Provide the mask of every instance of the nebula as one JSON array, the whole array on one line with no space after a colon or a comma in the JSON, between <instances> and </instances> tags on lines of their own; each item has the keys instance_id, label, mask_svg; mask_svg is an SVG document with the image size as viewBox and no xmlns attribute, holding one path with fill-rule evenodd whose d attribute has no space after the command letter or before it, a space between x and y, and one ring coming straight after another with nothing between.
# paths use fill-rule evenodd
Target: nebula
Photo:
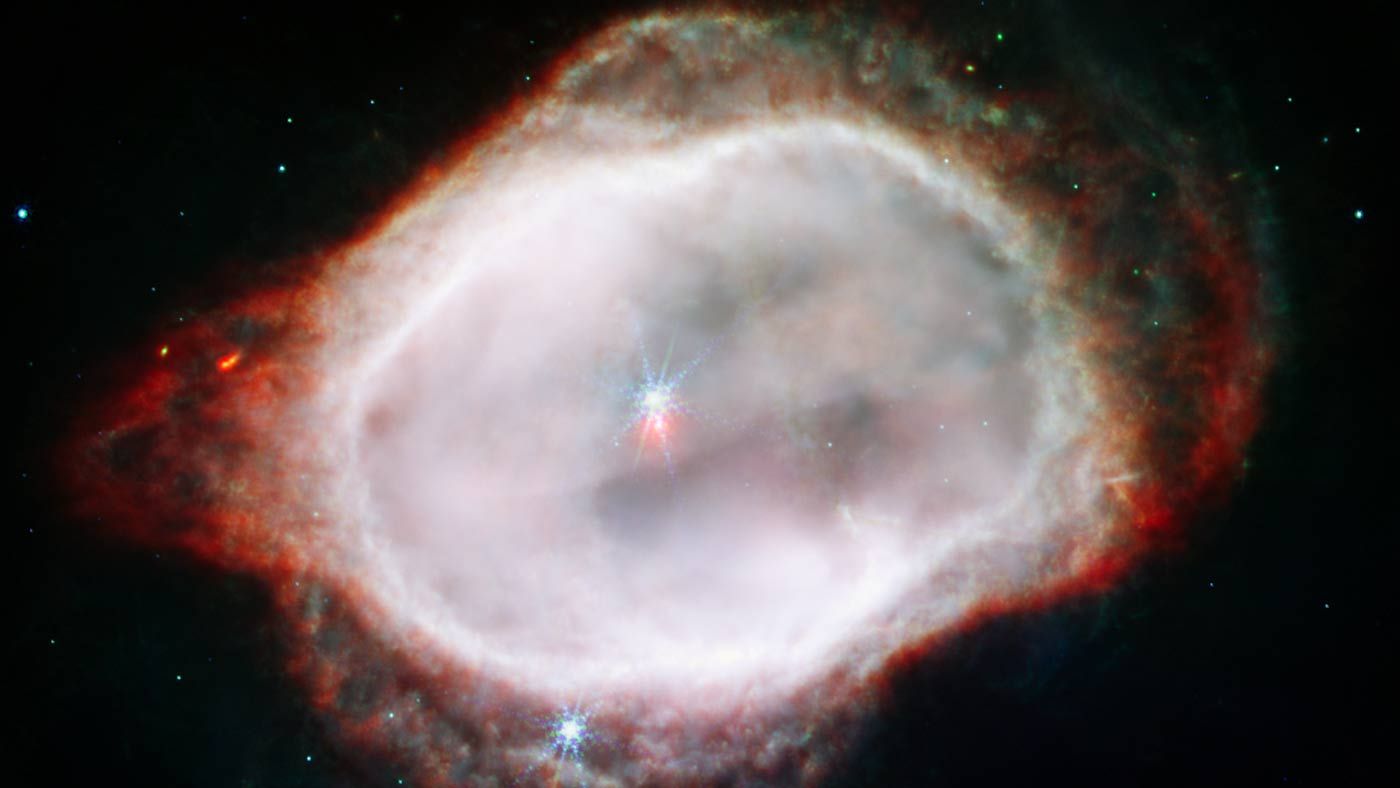
<instances>
[{"instance_id":1,"label":"nebula","mask_svg":"<svg viewBox=\"0 0 1400 788\"><path fill-rule=\"evenodd\" d=\"M81 413L63 455L79 510L125 538L182 551L214 570L256 576L271 590L292 655L287 666L347 753L396 767L410 785L819 784L840 761L891 674L979 619L1109 587L1146 556L1175 544L1190 518L1231 484L1256 421L1271 352L1262 307L1264 272L1250 249L1246 201L1190 147L1127 139L1096 122L1109 108L981 84L955 50L888 21L829 11L787 15L657 14L616 22L580 43L534 88L340 248L286 263L287 274L186 325L137 362L137 383Z\"/></svg>"}]
</instances>

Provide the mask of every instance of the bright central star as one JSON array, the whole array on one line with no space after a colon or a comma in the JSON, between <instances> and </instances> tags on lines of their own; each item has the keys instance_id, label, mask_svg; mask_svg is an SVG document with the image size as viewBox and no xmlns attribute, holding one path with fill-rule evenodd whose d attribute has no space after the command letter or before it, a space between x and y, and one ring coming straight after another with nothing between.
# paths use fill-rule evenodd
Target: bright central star
<instances>
[{"instance_id":1,"label":"bright central star","mask_svg":"<svg viewBox=\"0 0 1400 788\"><path fill-rule=\"evenodd\" d=\"M672 398L668 388L658 387L653 387L644 394L642 403L645 410L654 418L662 415L670 407Z\"/></svg>"},{"instance_id":2,"label":"bright central star","mask_svg":"<svg viewBox=\"0 0 1400 788\"><path fill-rule=\"evenodd\" d=\"M637 467L648 449L658 450L664 459L668 470L674 473L671 452L672 433L676 416L690 412L683 400L677 396L676 390L703 360L704 353L679 369L673 371L671 363L677 339L673 333L659 368L653 368L646 352L645 344L639 339L642 368L642 379L631 387L630 395L632 412L629 429L636 432L636 450L632 466Z\"/></svg>"}]
</instances>

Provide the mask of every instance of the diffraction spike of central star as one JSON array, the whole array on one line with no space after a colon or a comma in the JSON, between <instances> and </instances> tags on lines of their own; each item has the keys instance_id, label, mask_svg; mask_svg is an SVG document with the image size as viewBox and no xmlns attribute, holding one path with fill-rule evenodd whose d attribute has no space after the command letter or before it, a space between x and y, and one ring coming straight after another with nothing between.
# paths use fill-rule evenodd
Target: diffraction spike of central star
<instances>
[{"instance_id":1,"label":"diffraction spike of central star","mask_svg":"<svg viewBox=\"0 0 1400 788\"><path fill-rule=\"evenodd\" d=\"M350 756L397 765L413 785L578 784L582 785L819 784L841 761L854 729L878 709L874 687L975 618L1107 588L1229 485L1253 429L1269 350L1248 198L1186 135L1147 123L1129 134L1123 120L1147 117L1077 93L1025 95L979 82L964 50L875 18L826 11L791 15L659 14L617 22L583 41L449 166L434 169L369 232L320 257L291 262L301 284L261 289L153 341L139 386L107 395L80 417L63 454L82 511L131 539L180 550L213 569L261 577L285 622L290 671Z\"/></svg>"}]
</instances>

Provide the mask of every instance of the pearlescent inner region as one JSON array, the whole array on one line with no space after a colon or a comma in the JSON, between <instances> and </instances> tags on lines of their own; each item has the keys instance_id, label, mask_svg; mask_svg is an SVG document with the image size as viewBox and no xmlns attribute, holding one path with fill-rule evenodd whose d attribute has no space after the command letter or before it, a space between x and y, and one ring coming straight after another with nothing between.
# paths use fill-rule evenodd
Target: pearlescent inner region
<instances>
[{"instance_id":1,"label":"pearlescent inner region","mask_svg":"<svg viewBox=\"0 0 1400 788\"><path fill-rule=\"evenodd\" d=\"M339 409L369 501L364 527L390 603L473 663L561 694L611 692L639 684L716 702L805 681L907 592L993 542L1039 541L1053 525L1021 506L1089 400L1046 361L1062 350L1036 323L1034 273L1003 252L1009 218L993 206L965 203L966 188L902 139L840 123L811 122L721 132L626 158L569 154L514 171L469 211L424 212L401 232L435 239L451 261L434 301L404 316L408 327L366 361L352 407ZM650 365L669 382L667 424L634 419L632 403ZM1023 566L996 581L1004 592L1040 578ZM499 237L491 224L500 212L516 213L515 231ZM968 585L964 604L974 604L984 590Z\"/></svg>"}]
</instances>

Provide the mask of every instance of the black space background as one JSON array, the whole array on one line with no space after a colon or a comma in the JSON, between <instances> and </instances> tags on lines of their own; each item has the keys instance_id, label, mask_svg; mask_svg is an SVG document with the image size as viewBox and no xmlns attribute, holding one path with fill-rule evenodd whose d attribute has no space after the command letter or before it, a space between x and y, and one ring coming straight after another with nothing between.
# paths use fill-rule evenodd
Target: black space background
<instances>
[{"instance_id":1,"label":"black space background","mask_svg":"<svg viewBox=\"0 0 1400 788\"><path fill-rule=\"evenodd\" d=\"M0 20L4 126L11 135L0 159L0 248L9 327L1 374L11 392L3 553L10 612L4 676L13 689L2 781L14 785L288 786L380 785L337 755L278 668L278 647L256 582L219 576L169 556L112 544L59 514L63 491L51 484L45 454L74 404L110 389L101 366L176 320L218 300L202 287L220 270L257 282L275 261L343 239L458 137L501 106L570 41L628 3L595 8L555 1L510 3L492 13L385 6L366 12L291 13L250 8L173 12L9 9ZM1393 223L1379 195L1392 181L1395 54L1377 10L1338 1L1289 15L1282 4L1169 3L1129 12L1122 3L1074 3L1072 13L1022 3L942 3L957 28L1007 31L1010 47L1054 18L1092 47L1150 69L1185 96L1226 90L1237 101L1250 154L1240 165L1268 187L1287 319L1282 361L1247 476L1229 505L1199 522L1190 550L1148 566L1112 596L995 623L958 641L898 685L895 705L871 724L837 785L1369 785L1395 780L1395 479L1394 296L1382 240ZM1182 65L1185 52L1210 60L1207 67Z\"/></svg>"}]
</instances>

